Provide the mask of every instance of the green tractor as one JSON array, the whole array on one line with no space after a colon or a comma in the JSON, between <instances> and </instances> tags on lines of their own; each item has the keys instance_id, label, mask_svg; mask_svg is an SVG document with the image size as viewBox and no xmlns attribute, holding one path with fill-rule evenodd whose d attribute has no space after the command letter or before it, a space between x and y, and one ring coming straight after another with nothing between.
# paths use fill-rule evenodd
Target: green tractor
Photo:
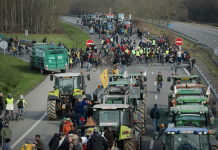
<instances>
[{"instance_id":1,"label":"green tractor","mask_svg":"<svg viewBox=\"0 0 218 150\"><path fill-rule=\"evenodd\" d=\"M53 81L54 79L54 90L49 92L47 103L47 115L49 120L53 120L58 118L61 114L62 109L65 109L66 113L68 114L72 112L74 110L75 102L78 98L83 98L87 97L87 98L91 99L91 95L86 94L86 90L85 77L83 73L82 72L80 73L74 73L58 74L50 75L50 80ZM88 82L90 80L90 76L88 73L87 78Z\"/></svg>"},{"instance_id":2,"label":"green tractor","mask_svg":"<svg viewBox=\"0 0 218 150\"><path fill-rule=\"evenodd\" d=\"M159 140L162 142L161 146L161 150L217 150L218 140L218 134L215 130L207 129L203 127L192 127L186 126L174 127L174 124L169 124L166 129L164 127L162 130L159 135L154 135L154 140Z\"/></svg>"},{"instance_id":3,"label":"green tractor","mask_svg":"<svg viewBox=\"0 0 218 150\"><path fill-rule=\"evenodd\" d=\"M115 147L120 149L127 150L136 150L134 149L140 150L141 144L141 139L142 121L143 121L141 117L142 115L140 111L136 111L134 107L131 105L125 104L128 99L128 96L120 95L121 96L115 95L112 95L104 97L108 99L105 99L106 104L97 104L93 106L93 119L95 123L101 130L106 126L110 127L109 128L113 133L115 140ZM85 135L89 135L91 130L92 132L94 126L84 126L81 128L86 128L85 131ZM87 112L87 107L84 107L85 112ZM137 104L136 99L134 99L134 103ZM138 104L138 107L140 107L140 104Z\"/></svg>"},{"instance_id":4,"label":"green tractor","mask_svg":"<svg viewBox=\"0 0 218 150\"><path fill-rule=\"evenodd\" d=\"M203 88L204 86L200 84L179 84L174 86L174 91L170 91L168 97L168 106L169 108L179 104L186 104L197 103L202 101L201 99L203 98L204 94ZM210 101L204 100L208 98L204 97L203 103L206 102L208 103ZM180 97L183 97L183 100L180 99Z\"/></svg>"}]
</instances>

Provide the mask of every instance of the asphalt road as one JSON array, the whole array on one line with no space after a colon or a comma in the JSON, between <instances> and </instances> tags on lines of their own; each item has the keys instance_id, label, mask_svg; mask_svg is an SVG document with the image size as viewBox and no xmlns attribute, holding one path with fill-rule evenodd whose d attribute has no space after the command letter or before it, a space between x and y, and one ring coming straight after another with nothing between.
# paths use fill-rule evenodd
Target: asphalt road
<instances>
[{"instance_id":1,"label":"asphalt road","mask_svg":"<svg viewBox=\"0 0 218 150\"><path fill-rule=\"evenodd\" d=\"M28 104L25 110L25 121L11 121L10 126L12 130L13 135L11 144L13 150L18 150L23 145L25 141L33 142L36 134L40 134L42 139L45 144L45 149L47 150L49 149L48 144L51 138L53 137L54 133L58 133L59 129L59 125L60 121L49 121L46 115L47 98L49 91L53 89L53 82L49 81L49 76L42 83L30 92L24 96ZM167 77L171 75L172 71L170 71L170 65L166 64L164 67L159 64L155 64L155 66L149 67L142 65L133 66L127 67L128 73L139 73L142 69L142 71L146 71L148 80L147 83L148 96L147 97L147 108L148 112L147 119L147 123L146 121L147 126L145 135L142 138L142 149L149 149L150 145L154 150L160 149L161 142L155 140L153 145L151 145L151 141L153 136L153 128L152 121L149 116L149 113L155 103L160 107L167 107L167 98L168 92L170 88L171 83L166 82ZM91 81L87 81L87 90L88 94L92 94L95 90L99 84L101 84L99 77L101 73L106 67L101 67L95 72L90 71ZM156 85L154 85L155 78L159 70L161 71L164 77L164 84L160 94L156 94ZM97 33L90 35L91 39L96 43L97 47L100 47L100 40ZM71 17L63 17L64 22L71 24L76 22L75 18ZM180 76L187 73L182 69L177 70ZM82 70L86 74L87 74L86 70L77 68L74 72L78 72ZM132 37L132 40L136 39L136 42L139 43L139 41L134 34ZM83 28L84 32L89 33L89 31L87 28ZM28 61L28 55L23 58Z\"/></svg>"},{"instance_id":2,"label":"asphalt road","mask_svg":"<svg viewBox=\"0 0 218 150\"><path fill-rule=\"evenodd\" d=\"M201 43L205 44L209 46L213 49L216 49L214 48L218 47L217 40L218 42L218 29L207 27L202 26L194 24L187 23L175 22L171 22L173 26L172 29L185 34L196 39ZM162 23L162 25L166 26L166 23ZM157 21L156 23L158 24Z\"/></svg>"}]
</instances>

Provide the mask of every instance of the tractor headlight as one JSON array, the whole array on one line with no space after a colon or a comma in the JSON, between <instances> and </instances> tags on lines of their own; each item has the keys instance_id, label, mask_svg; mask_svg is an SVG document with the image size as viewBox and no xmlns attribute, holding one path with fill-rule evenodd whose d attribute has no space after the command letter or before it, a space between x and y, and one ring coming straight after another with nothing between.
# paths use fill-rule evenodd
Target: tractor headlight
<instances>
[{"instance_id":1,"label":"tractor headlight","mask_svg":"<svg viewBox=\"0 0 218 150\"><path fill-rule=\"evenodd\" d=\"M207 132L204 132L204 134L207 134Z\"/></svg>"},{"instance_id":2,"label":"tractor headlight","mask_svg":"<svg viewBox=\"0 0 218 150\"><path fill-rule=\"evenodd\" d=\"M201 135L202 133L203 132L199 132L197 133Z\"/></svg>"},{"instance_id":3,"label":"tractor headlight","mask_svg":"<svg viewBox=\"0 0 218 150\"><path fill-rule=\"evenodd\" d=\"M167 132L167 134L170 134L172 132Z\"/></svg>"},{"instance_id":4,"label":"tractor headlight","mask_svg":"<svg viewBox=\"0 0 218 150\"><path fill-rule=\"evenodd\" d=\"M178 111L178 114L181 114L181 111Z\"/></svg>"},{"instance_id":5,"label":"tractor headlight","mask_svg":"<svg viewBox=\"0 0 218 150\"><path fill-rule=\"evenodd\" d=\"M171 134L175 134L175 132L171 132Z\"/></svg>"},{"instance_id":6,"label":"tractor headlight","mask_svg":"<svg viewBox=\"0 0 218 150\"><path fill-rule=\"evenodd\" d=\"M170 111L172 111L173 107L170 107Z\"/></svg>"}]
</instances>

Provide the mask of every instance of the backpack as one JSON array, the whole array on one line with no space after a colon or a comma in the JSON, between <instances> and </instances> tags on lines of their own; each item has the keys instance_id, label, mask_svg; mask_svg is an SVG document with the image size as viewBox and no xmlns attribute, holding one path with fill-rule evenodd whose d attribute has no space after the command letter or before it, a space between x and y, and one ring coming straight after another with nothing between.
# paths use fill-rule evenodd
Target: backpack
<instances>
[{"instance_id":1,"label":"backpack","mask_svg":"<svg viewBox=\"0 0 218 150\"><path fill-rule=\"evenodd\" d=\"M81 146L79 142L76 144L72 142L73 146L73 150L82 150Z\"/></svg>"},{"instance_id":2,"label":"backpack","mask_svg":"<svg viewBox=\"0 0 218 150\"><path fill-rule=\"evenodd\" d=\"M23 107L23 101L21 100L19 100L18 105L18 107Z\"/></svg>"}]
</instances>

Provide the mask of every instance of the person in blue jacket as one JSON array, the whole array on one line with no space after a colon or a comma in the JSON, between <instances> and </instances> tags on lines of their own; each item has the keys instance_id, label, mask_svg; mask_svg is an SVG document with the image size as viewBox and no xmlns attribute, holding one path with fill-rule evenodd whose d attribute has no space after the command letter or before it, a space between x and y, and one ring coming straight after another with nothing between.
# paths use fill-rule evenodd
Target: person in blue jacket
<instances>
[{"instance_id":1,"label":"person in blue jacket","mask_svg":"<svg viewBox=\"0 0 218 150\"><path fill-rule=\"evenodd\" d=\"M81 119L82 116L86 121L86 117L84 113L84 106L88 106L87 101L86 103L86 98L84 98L79 104L77 111L77 115L79 115L79 127L83 126L82 125L82 123L80 119Z\"/></svg>"}]
</instances>

